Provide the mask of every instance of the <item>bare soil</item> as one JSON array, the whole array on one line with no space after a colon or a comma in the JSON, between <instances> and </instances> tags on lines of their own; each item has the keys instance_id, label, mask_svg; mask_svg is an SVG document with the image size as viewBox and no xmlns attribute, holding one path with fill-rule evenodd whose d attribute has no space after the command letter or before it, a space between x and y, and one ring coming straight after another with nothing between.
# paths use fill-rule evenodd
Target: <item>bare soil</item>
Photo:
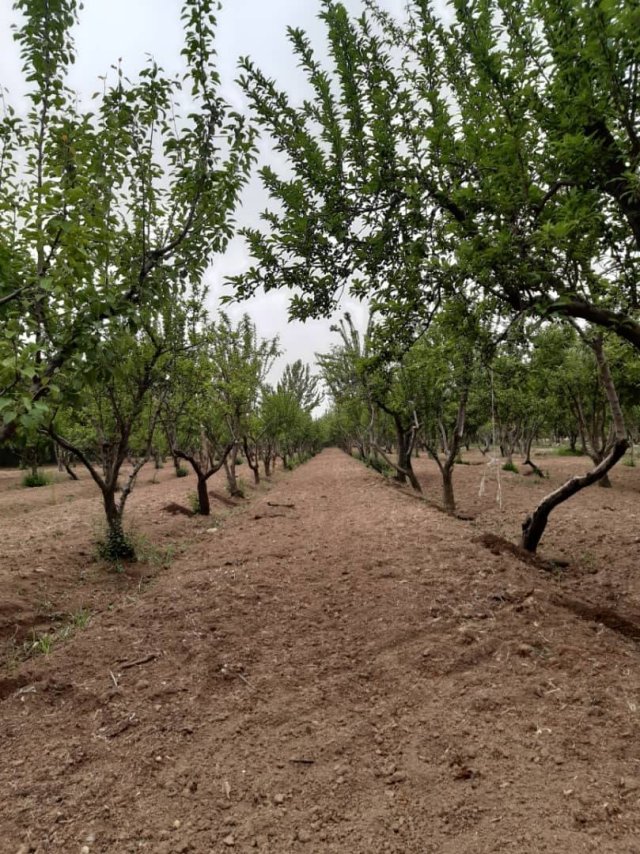
<instances>
[{"instance_id":1,"label":"bare soil","mask_svg":"<svg viewBox=\"0 0 640 854\"><path fill-rule=\"evenodd\" d=\"M160 485L143 484L131 497L135 524L154 544L177 543L171 556L114 574L91 559L92 520L100 516L91 484L59 484L54 505L45 491L8 489L0 496L3 544L9 557L0 579L11 614L40 613L35 597L45 594L56 609L70 614L81 600L93 613L90 621L50 650L6 671L0 715L0 852L152 852L160 854L238 851L442 854L505 852L640 852L640 695L638 589L633 574L640 480L635 469L620 468L609 491L592 488L555 516L543 546L544 555L565 555L571 566L551 574L522 561L485 532L516 539L523 511L558 478L585 465L581 460L548 458L551 482L502 473L503 510L495 505L495 466L482 499L478 495L483 466L461 466L455 471L460 507L474 522L456 520L393 486L339 451L329 450L233 509L216 525L161 511L166 502L184 503L192 486L163 469ZM431 463L418 461L429 498L439 497L439 481Z\"/></svg>"}]
</instances>

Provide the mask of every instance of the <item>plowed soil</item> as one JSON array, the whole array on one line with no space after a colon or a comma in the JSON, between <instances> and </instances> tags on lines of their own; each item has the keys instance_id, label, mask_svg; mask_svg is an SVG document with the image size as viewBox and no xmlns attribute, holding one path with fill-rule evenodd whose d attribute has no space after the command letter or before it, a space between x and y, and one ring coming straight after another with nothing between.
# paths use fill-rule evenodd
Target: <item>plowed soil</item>
<instances>
[{"instance_id":1,"label":"plowed soil","mask_svg":"<svg viewBox=\"0 0 640 854\"><path fill-rule=\"evenodd\" d=\"M475 521L456 520L402 491L337 450L329 450L259 493L215 524L162 512L165 502L183 502L192 487L163 472L163 483L138 489L131 498L137 525L154 542L179 543L167 557L115 575L90 558L90 517L99 515L95 496L2 517L2 539L15 549L22 529L33 537L0 578L18 613L35 608L36 568L44 569L50 605L68 614L93 588L92 618L45 654L13 662L0 707L0 852L140 852L298 852L468 854L596 851L623 854L640 853L640 620L635 614L637 585L631 576L640 484L635 468L622 471L612 490L584 492L544 540L544 556L563 550L571 566L550 574L483 536L487 530L515 540L523 506L554 484L505 475L502 511L494 505L495 494L477 497L483 467L461 466L455 473L461 506ZM439 495L435 470L419 460L428 498ZM549 460L552 480L583 461ZM75 555L72 570L64 570L65 553Z\"/></svg>"}]
</instances>

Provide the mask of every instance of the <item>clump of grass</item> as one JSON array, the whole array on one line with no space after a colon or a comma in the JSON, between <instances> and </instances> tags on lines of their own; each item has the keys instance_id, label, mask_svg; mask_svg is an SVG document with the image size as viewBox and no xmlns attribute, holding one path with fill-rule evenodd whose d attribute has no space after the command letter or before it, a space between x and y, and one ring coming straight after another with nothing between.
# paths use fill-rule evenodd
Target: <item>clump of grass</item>
<instances>
[{"instance_id":1,"label":"clump of grass","mask_svg":"<svg viewBox=\"0 0 640 854\"><path fill-rule=\"evenodd\" d=\"M201 510L198 495L196 491L189 493L187 497L187 501L191 510L195 515L199 515Z\"/></svg>"},{"instance_id":2,"label":"clump of grass","mask_svg":"<svg viewBox=\"0 0 640 854\"><path fill-rule=\"evenodd\" d=\"M134 544L138 562L149 564L164 569L171 565L176 553L177 549L175 543L170 543L163 547L157 546L151 543L145 535L138 535L134 537Z\"/></svg>"},{"instance_id":3,"label":"clump of grass","mask_svg":"<svg viewBox=\"0 0 640 854\"><path fill-rule=\"evenodd\" d=\"M628 456L630 457L625 457L622 462L624 466L631 467L636 467L636 462L634 458L635 457Z\"/></svg>"},{"instance_id":4,"label":"clump of grass","mask_svg":"<svg viewBox=\"0 0 640 854\"><path fill-rule=\"evenodd\" d=\"M182 466L179 466L176 470L176 475L178 478L182 478L187 477L189 473L188 469Z\"/></svg>"},{"instance_id":5,"label":"clump of grass","mask_svg":"<svg viewBox=\"0 0 640 854\"><path fill-rule=\"evenodd\" d=\"M502 466L502 470L508 472L519 473L519 470L517 466L512 462L507 462Z\"/></svg>"},{"instance_id":6,"label":"clump of grass","mask_svg":"<svg viewBox=\"0 0 640 854\"><path fill-rule=\"evenodd\" d=\"M50 652L53 646L55 638L53 634L48 633L38 634L34 631L32 634L32 641L27 642L29 654L39 654L48 655Z\"/></svg>"},{"instance_id":7,"label":"clump of grass","mask_svg":"<svg viewBox=\"0 0 640 854\"><path fill-rule=\"evenodd\" d=\"M24 475L22 481L23 487L30 488L42 487L50 484L51 480L49 476L44 473L36 471Z\"/></svg>"},{"instance_id":8,"label":"clump of grass","mask_svg":"<svg viewBox=\"0 0 640 854\"><path fill-rule=\"evenodd\" d=\"M86 628L91 618L91 612L85 608L81 608L68 616L68 620L59 628L55 631L40 634L33 630L31 639L25 641L22 647L22 658L28 658L35 655L49 655L54 645L60 641L66 640L74 634L77 630Z\"/></svg>"},{"instance_id":9,"label":"clump of grass","mask_svg":"<svg viewBox=\"0 0 640 854\"><path fill-rule=\"evenodd\" d=\"M88 624L91 617L91 612L85 608L81 608L70 616L70 623L74 629L85 628Z\"/></svg>"}]
</instances>

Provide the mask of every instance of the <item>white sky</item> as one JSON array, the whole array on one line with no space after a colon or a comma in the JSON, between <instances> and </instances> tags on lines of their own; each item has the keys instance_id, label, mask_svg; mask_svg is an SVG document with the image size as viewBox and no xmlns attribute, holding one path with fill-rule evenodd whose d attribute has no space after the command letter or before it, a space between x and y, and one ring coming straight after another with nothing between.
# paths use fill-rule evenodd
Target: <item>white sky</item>
<instances>
[{"instance_id":1,"label":"white sky","mask_svg":"<svg viewBox=\"0 0 640 854\"><path fill-rule=\"evenodd\" d=\"M146 54L151 53L169 75L184 68L179 53L182 47L182 32L179 17L182 0L85 0L75 35L77 58L69 82L83 101L100 87L98 77L108 71L110 65L121 57L125 71L133 76L145 64ZM234 82L238 56L249 55L268 76L276 78L297 102L306 94L304 82L286 37L286 25L302 26L311 36L320 56L324 45L322 24L317 19L319 0L227 0L218 16L217 50L225 97L238 109L244 110L244 97ZM251 300L228 309L234 317L247 310L255 321L260 335L266 337L279 336L284 354L276 366L276 377L285 363L300 358L312 364L315 352L325 352L336 339L329 328L332 321L287 322L288 293L284 290L256 296ZM9 89L9 102L18 108L24 91L17 47L13 41L10 26L18 19L12 9L12 0L0 0L0 84ZM249 263L243 240L236 239L224 256L216 259L206 278L211 287L210 309L215 310L225 276L241 272ZM260 211L268 205L258 179L254 179L245 192L243 205L237 217L239 224L257 224ZM358 326L363 328L366 322L366 308L345 299L340 311L350 310ZM405 0L383 0L383 6L399 15ZM358 0L344 0L346 6L356 14L360 9ZM265 140L261 147L268 157L268 145Z\"/></svg>"}]
</instances>

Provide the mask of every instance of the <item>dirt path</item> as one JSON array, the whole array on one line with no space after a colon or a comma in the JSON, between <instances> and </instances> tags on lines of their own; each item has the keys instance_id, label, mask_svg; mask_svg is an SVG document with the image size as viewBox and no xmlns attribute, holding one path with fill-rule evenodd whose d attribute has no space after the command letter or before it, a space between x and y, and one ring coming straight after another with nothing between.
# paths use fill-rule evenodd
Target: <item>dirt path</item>
<instances>
[{"instance_id":1,"label":"dirt path","mask_svg":"<svg viewBox=\"0 0 640 854\"><path fill-rule=\"evenodd\" d=\"M25 666L20 674L24 686L1 703L0 852L152 852L158 854L231 851L458 854L462 852L640 852L640 674L637 642L550 603L559 584L507 555L496 555L472 542L473 529L401 494L339 451L325 451L207 538L200 537L146 593L97 617L73 639Z\"/></svg>"}]
</instances>

